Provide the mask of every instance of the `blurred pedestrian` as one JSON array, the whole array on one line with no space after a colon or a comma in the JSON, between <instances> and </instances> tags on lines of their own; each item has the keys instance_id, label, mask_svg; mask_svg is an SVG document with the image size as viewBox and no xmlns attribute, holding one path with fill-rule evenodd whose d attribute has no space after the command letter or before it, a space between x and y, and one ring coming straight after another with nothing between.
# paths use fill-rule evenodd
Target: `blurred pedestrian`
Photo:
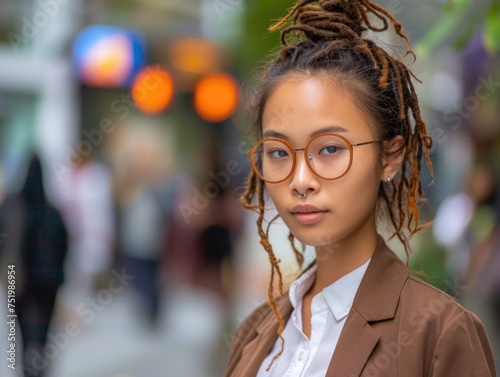
<instances>
[{"instance_id":1,"label":"blurred pedestrian","mask_svg":"<svg viewBox=\"0 0 500 377\"><path fill-rule=\"evenodd\" d=\"M71 274L71 278L68 282L68 288L72 291L71 295L80 297L91 296L100 288L100 284L106 283L113 261L113 250L115 239L115 223L113 207L112 187L110 173L107 167L102 163L96 160L91 156L79 156L78 162L69 176L66 183L63 187L61 202L64 217L68 225L70 245L68 258L67 269Z\"/></svg>"},{"instance_id":2,"label":"blurred pedestrian","mask_svg":"<svg viewBox=\"0 0 500 377\"><path fill-rule=\"evenodd\" d=\"M118 237L118 249L123 264L127 272L135 278L132 282L140 296L141 306L144 310L145 318L150 325L157 325L160 301L160 260L164 245L167 212L160 192L154 188L139 186L131 194L127 201L120 205L118 219L119 228Z\"/></svg>"},{"instance_id":3,"label":"blurred pedestrian","mask_svg":"<svg viewBox=\"0 0 500 377\"><path fill-rule=\"evenodd\" d=\"M67 232L62 218L58 211L47 202L44 190L41 162L37 157L33 157L30 163L26 180L19 194L7 198L0 211L0 232L8 235L3 241L0 247L5 254L4 258L8 264L15 265L16 277L16 298L15 307L18 321L21 329L24 353L24 375L41 377L44 373L51 357L46 354L45 346L58 290L64 279L63 268L68 246Z\"/></svg>"},{"instance_id":4,"label":"blurred pedestrian","mask_svg":"<svg viewBox=\"0 0 500 377\"><path fill-rule=\"evenodd\" d=\"M206 168L205 173L200 173L194 183L184 180L178 187L176 194L174 208L168 225L169 229L167 237L166 256L166 262L167 276L171 279L193 285L213 292L222 305L226 305L231 295L231 284L233 248L242 226L242 212L236 208L231 192L235 189L230 176L223 168L222 158L212 146L207 154L203 156L203 163ZM203 204L197 208L192 205L196 200ZM210 190L209 196L204 195Z\"/></svg>"}]
</instances>

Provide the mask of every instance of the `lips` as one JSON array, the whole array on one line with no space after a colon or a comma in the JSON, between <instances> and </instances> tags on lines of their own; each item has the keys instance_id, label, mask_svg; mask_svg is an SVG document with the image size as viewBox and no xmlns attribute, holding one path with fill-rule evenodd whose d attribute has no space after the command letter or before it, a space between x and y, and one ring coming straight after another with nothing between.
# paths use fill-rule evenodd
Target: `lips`
<instances>
[{"instance_id":1,"label":"lips","mask_svg":"<svg viewBox=\"0 0 500 377\"><path fill-rule=\"evenodd\" d=\"M303 224L312 224L319 221L325 216L328 211L319 208L312 205L295 205L290 211L294 218L299 222Z\"/></svg>"}]
</instances>

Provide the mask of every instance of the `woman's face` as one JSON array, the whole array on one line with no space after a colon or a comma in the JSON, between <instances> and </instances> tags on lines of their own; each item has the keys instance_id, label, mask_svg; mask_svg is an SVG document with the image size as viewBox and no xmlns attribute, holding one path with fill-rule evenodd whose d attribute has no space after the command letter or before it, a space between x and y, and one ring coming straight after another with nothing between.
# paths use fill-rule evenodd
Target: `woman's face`
<instances>
[{"instance_id":1,"label":"woman's face","mask_svg":"<svg viewBox=\"0 0 500 377\"><path fill-rule=\"evenodd\" d=\"M295 170L288 180L280 183L266 183L266 187L281 217L296 238L304 244L315 246L326 246L354 237L362 237L370 232L376 231L375 218L378 190L383 174L375 143L353 147L352 164L347 174L336 180L325 180L315 175L306 164L303 151L298 151ZM293 148L304 148L314 134L334 132L343 136L353 144L376 140L373 128L367 116L353 101L349 93L323 78L315 77L294 76L285 79L276 87L267 100L263 115L263 138L277 138L286 140ZM300 199L299 194L307 193L306 198Z\"/></svg>"}]
</instances>

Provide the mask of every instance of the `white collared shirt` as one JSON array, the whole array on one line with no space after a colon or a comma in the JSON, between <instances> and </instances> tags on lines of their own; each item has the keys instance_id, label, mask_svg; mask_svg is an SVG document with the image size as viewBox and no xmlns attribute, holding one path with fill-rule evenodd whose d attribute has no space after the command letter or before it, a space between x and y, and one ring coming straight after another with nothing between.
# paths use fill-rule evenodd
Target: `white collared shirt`
<instances>
[{"instance_id":1,"label":"white collared shirt","mask_svg":"<svg viewBox=\"0 0 500 377\"><path fill-rule=\"evenodd\" d=\"M266 371L272 360L281 349L281 339L277 339L270 352L264 360L258 372L257 377L321 377L325 376L342 330L360 284L370 261L369 259L366 263L336 281L314 296L311 305L311 329L310 340L304 335L302 324L302 302L304 294L308 291L314 282L317 266L315 265L298 279L292 283L289 292L290 301L294 309L282 333L285 343L283 354L274 363L270 370Z\"/></svg>"}]
</instances>

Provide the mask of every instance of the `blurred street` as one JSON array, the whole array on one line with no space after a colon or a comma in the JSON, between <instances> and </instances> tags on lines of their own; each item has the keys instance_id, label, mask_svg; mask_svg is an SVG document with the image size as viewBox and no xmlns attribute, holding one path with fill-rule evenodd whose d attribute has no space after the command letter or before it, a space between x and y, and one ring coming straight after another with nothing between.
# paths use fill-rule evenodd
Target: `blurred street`
<instances>
[{"instance_id":1,"label":"blurred street","mask_svg":"<svg viewBox=\"0 0 500 377\"><path fill-rule=\"evenodd\" d=\"M49 343L56 344L57 351L46 374L52 377L155 377L163 376L176 377L214 377L222 375L227 349L222 337L223 333L220 321L222 315L208 292L179 287L166 293L162 301L162 315L157 327L137 326L138 307L135 295L127 289L114 297L90 323L86 324L82 317L68 307L63 313L59 313L49 333ZM64 338L60 329L70 322L77 322L81 332L78 336ZM2 371L11 371L2 365ZM10 373L6 377L19 375ZM70 302L76 302L73 296ZM215 345L219 341L219 350Z\"/></svg>"}]
</instances>

